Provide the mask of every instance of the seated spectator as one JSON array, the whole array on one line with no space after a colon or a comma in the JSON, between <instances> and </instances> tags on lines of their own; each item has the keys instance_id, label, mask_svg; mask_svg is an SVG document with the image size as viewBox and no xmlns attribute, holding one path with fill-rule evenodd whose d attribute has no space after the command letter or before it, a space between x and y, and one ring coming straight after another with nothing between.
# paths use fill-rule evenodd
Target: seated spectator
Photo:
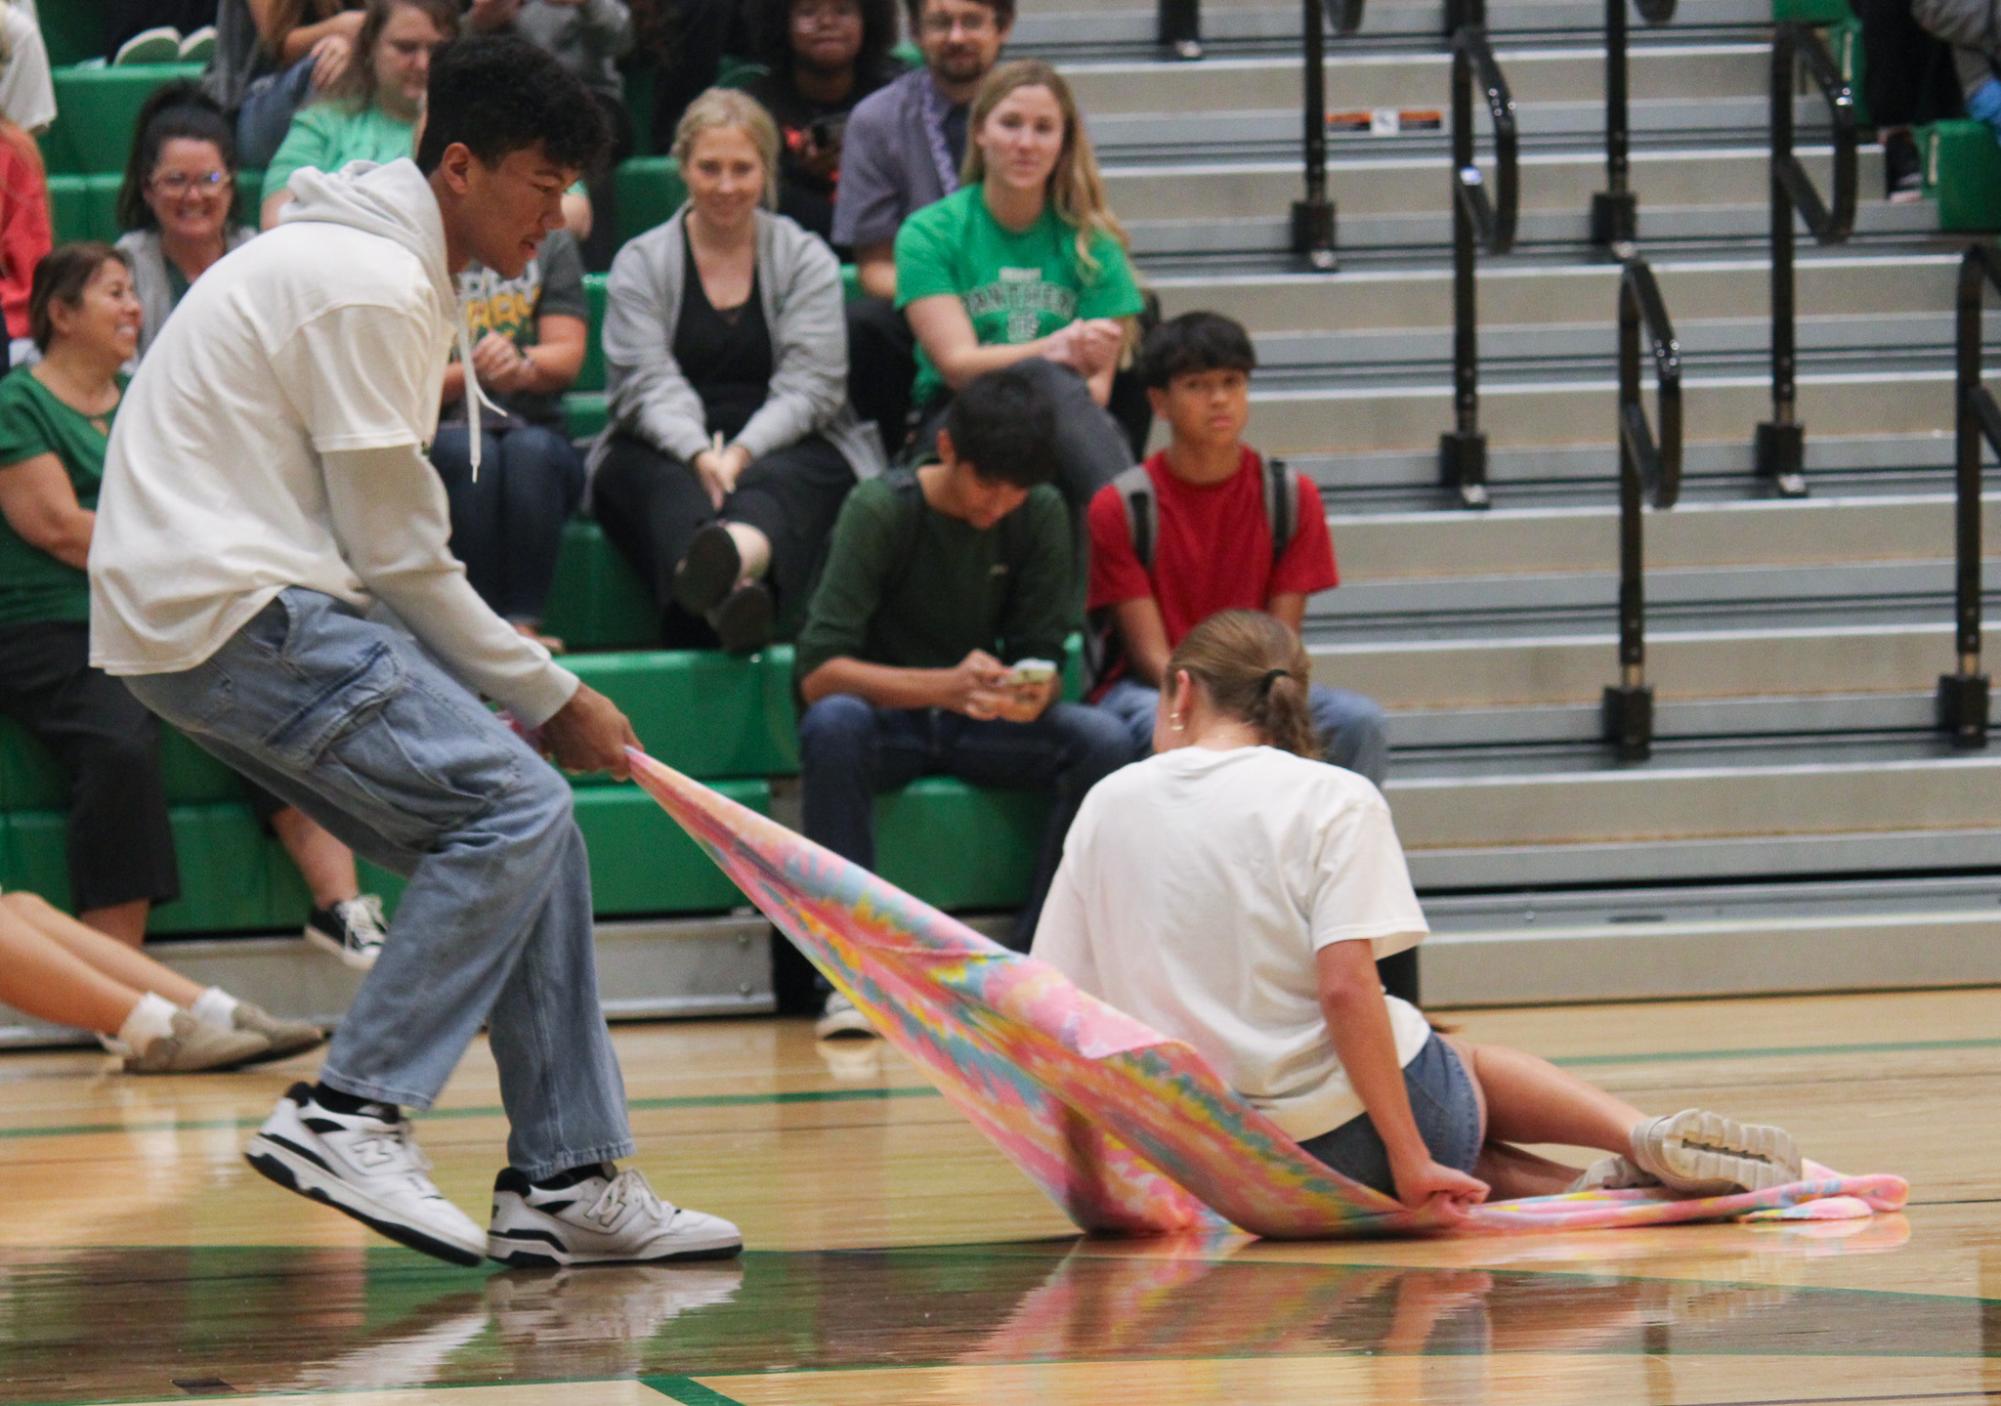
<instances>
[{"instance_id":1,"label":"seated spectator","mask_svg":"<svg viewBox=\"0 0 2001 1406\"><path fill-rule=\"evenodd\" d=\"M72 894L83 922L136 948L142 942L150 908L179 895L176 860L158 762L158 725L122 684L87 664L89 593L85 574L107 441L125 384L120 369L137 350L141 310L125 255L105 244L60 246L38 268L29 312L41 361L0 379L0 687L0 710L48 746L70 778L67 852ZM305 935L359 968L372 964L383 937L379 902L360 894L352 853L310 819L253 787L252 807L292 854L315 898Z\"/></svg>"},{"instance_id":2,"label":"seated spectator","mask_svg":"<svg viewBox=\"0 0 2001 1406\"><path fill-rule=\"evenodd\" d=\"M1081 588L1083 513L1094 492L1130 465L1133 453L1121 428L1104 408L1143 302L1129 259L1123 230L1107 206L1096 162L1067 83L1040 60L1017 60L992 71L971 108L965 187L908 218L896 238L897 298L918 338L917 444L928 447L955 390L986 370L1019 364L1036 377L1056 408L1058 430L1051 444L1056 484L1071 507L1077 530Z\"/></svg>"},{"instance_id":3,"label":"seated spectator","mask_svg":"<svg viewBox=\"0 0 2001 1406\"><path fill-rule=\"evenodd\" d=\"M1158 699L1170 655L1200 622L1228 609L1269 612L1296 633L1302 625L1306 596L1339 584L1334 554L1317 488L1311 480L1263 459L1244 442L1255 350L1242 326L1213 312L1193 312L1175 318L1149 334L1138 364L1156 415L1171 428L1171 444L1099 491L1089 506L1089 609L1108 634L1094 701L1120 719L1139 758L1152 750ZM1323 759L1383 784L1389 759L1383 711L1373 700L1352 691L1315 683L1307 699ZM1418 992L1417 955L1415 947L1384 958L1382 978L1392 994L1415 1002Z\"/></svg>"},{"instance_id":4,"label":"seated spectator","mask_svg":"<svg viewBox=\"0 0 2001 1406\"><path fill-rule=\"evenodd\" d=\"M139 140L134 144L118 199L117 216L125 233L116 244L128 262L142 310L139 351L142 357L188 287L219 259L254 236L255 231L232 221L236 172L233 129L216 104L194 85L182 82L164 85L149 98L138 119Z\"/></svg>"},{"instance_id":5,"label":"seated spectator","mask_svg":"<svg viewBox=\"0 0 2001 1406\"><path fill-rule=\"evenodd\" d=\"M455 349L442 390L446 409L429 454L444 480L450 504L452 552L466 565L469 581L484 601L521 633L559 651L563 643L539 632L556 568L563 530L582 498L585 482L584 461L565 431L561 396L576 380L585 357L589 314L578 242L566 230L552 231L519 276L508 279L474 261L457 276L460 302L469 327L477 382L499 412L482 417L483 465L475 482L464 410L465 375Z\"/></svg>"},{"instance_id":6,"label":"seated spectator","mask_svg":"<svg viewBox=\"0 0 2001 1406\"><path fill-rule=\"evenodd\" d=\"M956 191L965 157L969 105L998 59L1014 20L1014 0L906 0L911 31L926 64L857 104L843 133L844 182L836 194L831 242L852 251L864 296L847 305L852 400L863 419L875 422L892 452L907 439L911 386L916 374L915 337L896 305L897 288L894 244L899 228L912 213Z\"/></svg>"},{"instance_id":7,"label":"seated spectator","mask_svg":"<svg viewBox=\"0 0 2001 1406\"><path fill-rule=\"evenodd\" d=\"M1953 46L1954 63L1963 94L1966 115L1989 126L2001 141L2001 75L2001 25L1997 25L1997 10L1986 0L1912 0L1911 13L1920 27Z\"/></svg>"},{"instance_id":8,"label":"seated spectator","mask_svg":"<svg viewBox=\"0 0 2001 1406\"><path fill-rule=\"evenodd\" d=\"M1920 27L1913 15L1913 0L1857 0L1853 7L1860 22L1863 53L1862 97L1884 154L1886 199L1893 203L1912 203L1922 198L1923 180L1920 155L1910 128L1961 115L1961 99L1952 48Z\"/></svg>"},{"instance_id":9,"label":"seated spectator","mask_svg":"<svg viewBox=\"0 0 2001 1406\"><path fill-rule=\"evenodd\" d=\"M768 72L746 87L773 115L781 134L780 211L831 243L834 207L846 122L858 103L896 78L904 69L890 54L897 38L895 0L762 0L758 55ZM851 257L849 248L835 244L837 256Z\"/></svg>"},{"instance_id":10,"label":"seated spectator","mask_svg":"<svg viewBox=\"0 0 2001 1406\"><path fill-rule=\"evenodd\" d=\"M1109 645L1093 701L1121 718L1140 757L1150 750L1158 694L1169 655L1198 623L1225 609L1262 609L1299 631L1307 596L1338 585L1336 564L1318 490L1311 480L1266 462L1242 439L1249 420L1249 378L1256 354L1242 326L1213 312L1192 312L1168 321L1148 336L1139 363L1155 412L1171 429L1171 441L1130 476L1101 488L1089 505L1090 561L1088 608L1109 624ZM1386 776L1387 748L1382 709L1363 695L1315 683L1309 702L1325 761L1361 773L1380 788ZM1267 497L1275 483L1289 499L1275 512ZM1274 542L1274 523L1288 540ZM1134 516L1147 519L1137 533Z\"/></svg>"},{"instance_id":11,"label":"seated spectator","mask_svg":"<svg viewBox=\"0 0 2001 1406\"><path fill-rule=\"evenodd\" d=\"M843 508L797 649L804 826L807 836L863 867L874 868L873 797L927 774L949 774L982 785L1051 792L1054 798L1028 898L1014 925L1013 946L1026 949L1072 818L1089 788L1132 756L1124 727L1104 711L1058 701L1059 680L1022 662L1060 660L1071 622L1071 537L1061 499L1048 485L1055 414L1040 375L1016 365L970 380L948 410L935 462L860 485ZM774 957L781 1004L796 1004L808 989L789 944L781 941ZM843 999L829 996L819 1033L865 1033L867 1026Z\"/></svg>"},{"instance_id":12,"label":"seated spectator","mask_svg":"<svg viewBox=\"0 0 2001 1406\"><path fill-rule=\"evenodd\" d=\"M594 514L652 591L667 642L754 651L802 616L813 572L842 501L856 481L882 471L881 447L847 408L839 270L828 248L789 219L759 207L775 202L777 134L768 113L742 92L711 90L687 109L673 148L691 193L688 204L666 223L626 244L613 265L603 337L613 424L593 455Z\"/></svg>"},{"instance_id":13,"label":"seated spectator","mask_svg":"<svg viewBox=\"0 0 2001 1406\"><path fill-rule=\"evenodd\" d=\"M42 131L54 121L57 113L51 66L34 9L0 0L0 116L32 134Z\"/></svg>"},{"instance_id":14,"label":"seated spectator","mask_svg":"<svg viewBox=\"0 0 2001 1406\"><path fill-rule=\"evenodd\" d=\"M37 354L31 335L29 305L35 270L53 245L45 167L34 139L17 124L0 117L0 315L4 315L9 342L9 364L18 368L34 360Z\"/></svg>"},{"instance_id":15,"label":"seated spectator","mask_svg":"<svg viewBox=\"0 0 2001 1406\"><path fill-rule=\"evenodd\" d=\"M412 155L426 89L432 51L457 33L459 13L457 0L369 0L354 42L354 56L317 100L299 109L265 169L262 227L270 228L291 196L286 187L292 173L304 167L333 172L356 160L384 163Z\"/></svg>"},{"instance_id":16,"label":"seated spectator","mask_svg":"<svg viewBox=\"0 0 2001 1406\"><path fill-rule=\"evenodd\" d=\"M331 92L352 66L358 34L364 19L362 0L221 0L215 14L216 49L202 78L205 90L235 122L235 146L239 160L253 170L267 165L283 140L295 113L316 96Z\"/></svg>"},{"instance_id":17,"label":"seated spectator","mask_svg":"<svg viewBox=\"0 0 2001 1406\"><path fill-rule=\"evenodd\" d=\"M619 64L635 50L634 19L626 0L472 0L466 14L466 27L475 32L511 31L545 49L582 81L605 117L614 140L609 163L625 160L634 151L634 128ZM617 250L615 190L609 165L587 175L588 225L581 222L576 211L566 205L566 215L582 243L586 266L603 270Z\"/></svg>"},{"instance_id":18,"label":"seated spectator","mask_svg":"<svg viewBox=\"0 0 2001 1406\"><path fill-rule=\"evenodd\" d=\"M204 988L134 950L70 918L36 895L16 890L0 895L0 1002L38 1019L92 1031L123 1058L126 1071L138 1073L188 1073L233 1068L303 1052L325 1042L325 1032L307 1023L280 1020L217 987Z\"/></svg>"}]
</instances>

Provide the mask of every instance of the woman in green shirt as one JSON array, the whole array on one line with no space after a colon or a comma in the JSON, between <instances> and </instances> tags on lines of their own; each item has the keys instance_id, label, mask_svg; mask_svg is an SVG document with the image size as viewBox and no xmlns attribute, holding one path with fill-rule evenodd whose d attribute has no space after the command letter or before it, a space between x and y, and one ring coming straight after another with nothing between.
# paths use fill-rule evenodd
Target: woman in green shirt
<instances>
[{"instance_id":1,"label":"woman in green shirt","mask_svg":"<svg viewBox=\"0 0 2001 1406\"><path fill-rule=\"evenodd\" d=\"M0 715L12 717L52 751L70 778L67 854L72 901L84 923L135 947L142 943L150 907L178 896L177 865L157 757L157 724L123 685L88 665L89 588L86 567L109 434L125 383L119 369L137 350L143 314L127 255L104 243L59 246L37 268L28 311L41 362L0 379ZM371 964L384 936L378 901L361 894L352 852L304 814L246 783L252 807L291 853L315 899L305 935L357 968Z\"/></svg>"},{"instance_id":2,"label":"woman in green shirt","mask_svg":"<svg viewBox=\"0 0 2001 1406\"><path fill-rule=\"evenodd\" d=\"M1132 446L1105 408L1142 304L1123 230L1108 207L1094 155L1068 85L1051 66L1037 59L1001 64L990 73L971 106L963 183L957 192L909 216L896 236L897 298L919 341L918 374L912 398L920 416L915 448L927 457L953 391L986 371L1021 363L1035 369L1057 406L1056 480L1078 521L1095 490L1135 462Z\"/></svg>"}]
</instances>

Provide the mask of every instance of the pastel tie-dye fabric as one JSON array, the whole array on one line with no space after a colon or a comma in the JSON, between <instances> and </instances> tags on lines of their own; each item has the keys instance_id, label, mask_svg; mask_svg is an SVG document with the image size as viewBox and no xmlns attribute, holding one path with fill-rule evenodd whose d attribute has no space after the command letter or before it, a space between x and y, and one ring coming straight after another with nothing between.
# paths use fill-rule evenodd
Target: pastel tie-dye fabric
<instances>
[{"instance_id":1,"label":"pastel tie-dye fabric","mask_svg":"<svg viewBox=\"0 0 2001 1406\"><path fill-rule=\"evenodd\" d=\"M1223 1082L1198 1054L1088 995L1043 962L1009 951L859 867L636 751L632 775L886 1038L925 1071L943 1093L1085 1231L1167 1233L1230 1224L1260 1236L1309 1239L1435 1230L1440 1223L1327 1169ZM1845 1177L1810 1163L1811 1180L1763 1192L1711 1198L1675 1198L1657 1191L1598 1191L1482 1205L1471 1225L1490 1230L1571 1230L1723 1219L1836 1219L1899 1209L1909 1191L1895 1176Z\"/></svg>"}]
</instances>

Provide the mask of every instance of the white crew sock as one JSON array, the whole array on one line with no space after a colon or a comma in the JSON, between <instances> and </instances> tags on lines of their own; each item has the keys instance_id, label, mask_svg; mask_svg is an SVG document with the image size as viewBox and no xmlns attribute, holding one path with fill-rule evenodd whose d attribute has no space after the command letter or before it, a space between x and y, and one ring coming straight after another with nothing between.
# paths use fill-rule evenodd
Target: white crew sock
<instances>
[{"instance_id":1,"label":"white crew sock","mask_svg":"<svg viewBox=\"0 0 2001 1406\"><path fill-rule=\"evenodd\" d=\"M201 993L191 1008L191 1013L198 1021L225 1030L233 1029L233 1016L238 1004L238 1000L218 987L211 986Z\"/></svg>"},{"instance_id":2,"label":"white crew sock","mask_svg":"<svg viewBox=\"0 0 2001 1406\"><path fill-rule=\"evenodd\" d=\"M172 1020L178 1009L173 1004L157 994L149 992L142 996L125 1019L117 1033L117 1039L134 1053L142 1053L156 1040L172 1035Z\"/></svg>"}]
</instances>

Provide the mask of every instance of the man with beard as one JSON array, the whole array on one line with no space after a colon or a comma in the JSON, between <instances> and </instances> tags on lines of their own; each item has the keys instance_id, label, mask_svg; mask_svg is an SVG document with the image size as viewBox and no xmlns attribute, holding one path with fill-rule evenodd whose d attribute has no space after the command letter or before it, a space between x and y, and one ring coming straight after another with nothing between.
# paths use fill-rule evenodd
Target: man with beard
<instances>
[{"instance_id":1,"label":"man with beard","mask_svg":"<svg viewBox=\"0 0 2001 1406\"><path fill-rule=\"evenodd\" d=\"M849 304L850 395L860 417L876 422L892 455L905 441L911 389L916 370L914 335L896 308L895 235L907 215L957 190L966 147L969 103L998 59L1014 20L1014 0L906 0L910 26L926 64L871 95L856 107L845 128L841 177L834 209L833 244L853 249L864 297Z\"/></svg>"}]
</instances>

